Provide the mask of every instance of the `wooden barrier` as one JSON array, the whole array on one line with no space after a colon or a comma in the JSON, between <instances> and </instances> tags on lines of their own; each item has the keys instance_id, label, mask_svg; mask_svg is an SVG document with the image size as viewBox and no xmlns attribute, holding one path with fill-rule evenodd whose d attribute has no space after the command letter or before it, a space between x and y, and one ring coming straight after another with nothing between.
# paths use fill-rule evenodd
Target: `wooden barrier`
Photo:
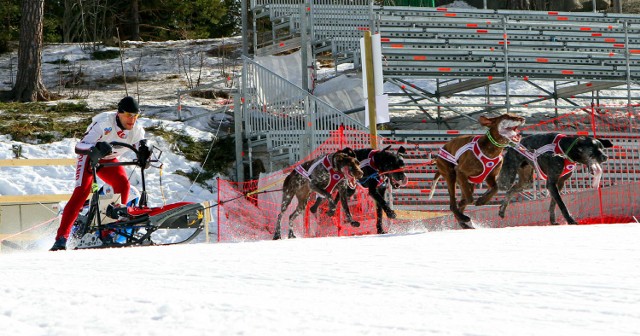
<instances>
[{"instance_id":1,"label":"wooden barrier","mask_svg":"<svg viewBox=\"0 0 640 336\"><path fill-rule=\"evenodd\" d=\"M5 167L28 166L43 166L66 165L75 165L77 158L60 158L58 159L4 159L0 160L0 167Z\"/></svg>"},{"instance_id":2,"label":"wooden barrier","mask_svg":"<svg viewBox=\"0 0 640 336\"><path fill-rule=\"evenodd\" d=\"M70 198L71 194L49 194L45 195L0 195L0 204L6 203L10 204L23 203L39 203L67 201ZM71 165L76 165L76 158L59 158L57 159L4 159L0 160L0 167L39 166Z\"/></svg>"},{"instance_id":3,"label":"wooden barrier","mask_svg":"<svg viewBox=\"0 0 640 336\"><path fill-rule=\"evenodd\" d=\"M59 212L58 203L62 201L66 201L70 198L71 194L41 194L39 195L0 195L0 238L5 239L7 235L12 235L18 232L22 232L37 224L47 220L54 216ZM52 166L61 165L76 165L76 158L58 158L56 159L4 159L0 160L0 167Z\"/></svg>"},{"instance_id":4,"label":"wooden barrier","mask_svg":"<svg viewBox=\"0 0 640 336\"><path fill-rule=\"evenodd\" d=\"M41 195L0 195L0 204L8 204L41 203L57 202L66 201L71 197L71 194L43 194Z\"/></svg>"}]
</instances>

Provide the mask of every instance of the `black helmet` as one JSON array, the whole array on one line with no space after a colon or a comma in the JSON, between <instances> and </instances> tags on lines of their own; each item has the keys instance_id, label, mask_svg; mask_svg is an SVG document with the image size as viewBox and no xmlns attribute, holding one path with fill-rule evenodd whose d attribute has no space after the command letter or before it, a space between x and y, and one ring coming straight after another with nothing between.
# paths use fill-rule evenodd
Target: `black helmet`
<instances>
[{"instance_id":1,"label":"black helmet","mask_svg":"<svg viewBox=\"0 0 640 336\"><path fill-rule=\"evenodd\" d=\"M139 113L139 107L137 103L133 97L128 96L121 99L121 100L118 104L118 112L122 112Z\"/></svg>"}]
</instances>

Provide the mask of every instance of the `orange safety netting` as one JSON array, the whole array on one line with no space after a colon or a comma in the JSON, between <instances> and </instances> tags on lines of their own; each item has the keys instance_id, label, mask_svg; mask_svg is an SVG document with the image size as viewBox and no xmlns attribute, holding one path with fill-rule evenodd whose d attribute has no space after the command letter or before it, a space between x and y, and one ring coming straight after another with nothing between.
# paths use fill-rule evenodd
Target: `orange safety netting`
<instances>
[{"instance_id":1,"label":"orange safety netting","mask_svg":"<svg viewBox=\"0 0 640 336\"><path fill-rule=\"evenodd\" d=\"M584 135L608 138L615 146L605 150L610 159L602 165L604 172L599 189L590 188L591 178L586 167L580 165L565 185L562 197L572 215L581 223L609 223L619 221L634 221L639 211L640 188L640 167L638 163L640 142L637 108L624 106L591 106L536 124L523 127L524 135L543 132L557 132L569 135ZM327 141L317 148L306 158L286 169L263 176L258 180L241 183L219 180L219 219L218 240L223 241L235 241L271 239L280 209L282 183L287 175L299 164L348 146L354 149L370 147L369 133L350 130L335 130ZM449 200L444 181L438 182L434 199L428 199L435 167L432 162L440 146L456 134L435 136L402 142L378 138L378 148L391 145L394 150L403 145L407 150L405 172L411 182L400 190L394 190L389 200L398 215L396 219L384 218L383 227L391 233L459 228L449 209ZM314 194L305 213L295 220L294 231L298 237L318 237L371 234L376 232L375 204L363 188L359 187L349 204L353 218L362 224L357 228L351 227L346 221L339 204L333 217L326 216L326 201L316 214L310 213L309 208L313 203ZM472 218L474 227L502 227L528 225L547 225L549 221L549 196L543 180L536 179L533 189L523 192L510 204L504 219L498 216L498 206L504 197L504 192L499 192L489 205L480 207L468 206L465 213ZM282 234L286 236L289 215L298 203L294 200L282 218ZM486 189L486 185L478 185L474 194L475 199ZM556 217L560 223L566 222L556 207ZM485 130L479 130L476 134L483 134Z\"/></svg>"}]
</instances>

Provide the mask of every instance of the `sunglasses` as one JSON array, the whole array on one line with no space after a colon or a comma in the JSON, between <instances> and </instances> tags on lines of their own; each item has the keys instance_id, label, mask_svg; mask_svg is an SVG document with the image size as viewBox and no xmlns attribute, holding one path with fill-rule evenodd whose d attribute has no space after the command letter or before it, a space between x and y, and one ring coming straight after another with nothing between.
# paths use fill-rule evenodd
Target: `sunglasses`
<instances>
[{"instance_id":1,"label":"sunglasses","mask_svg":"<svg viewBox=\"0 0 640 336\"><path fill-rule=\"evenodd\" d=\"M121 112L119 113L129 118L137 119L140 116L139 113L129 112Z\"/></svg>"}]
</instances>

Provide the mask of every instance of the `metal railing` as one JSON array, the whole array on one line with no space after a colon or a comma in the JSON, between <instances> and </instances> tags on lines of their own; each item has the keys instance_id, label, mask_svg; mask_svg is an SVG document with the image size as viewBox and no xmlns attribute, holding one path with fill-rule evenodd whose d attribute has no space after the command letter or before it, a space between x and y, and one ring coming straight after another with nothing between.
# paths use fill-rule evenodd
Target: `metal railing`
<instances>
[{"instance_id":1,"label":"metal railing","mask_svg":"<svg viewBox=\"0 0 640 336\"><path fill-rule=\"evenodd\" d=\"M350 117L296 85L248 58L244 57L242 92L242 105L245 137L249 139L251 149L253 139L265 139L268 151L279 150L284 148L293 153L292 159L294 162L305 157L328 138L331 131L337 130L341 127L348 129L364 131L369 130L357 120Z\"/></svg>"}]
</instances>

